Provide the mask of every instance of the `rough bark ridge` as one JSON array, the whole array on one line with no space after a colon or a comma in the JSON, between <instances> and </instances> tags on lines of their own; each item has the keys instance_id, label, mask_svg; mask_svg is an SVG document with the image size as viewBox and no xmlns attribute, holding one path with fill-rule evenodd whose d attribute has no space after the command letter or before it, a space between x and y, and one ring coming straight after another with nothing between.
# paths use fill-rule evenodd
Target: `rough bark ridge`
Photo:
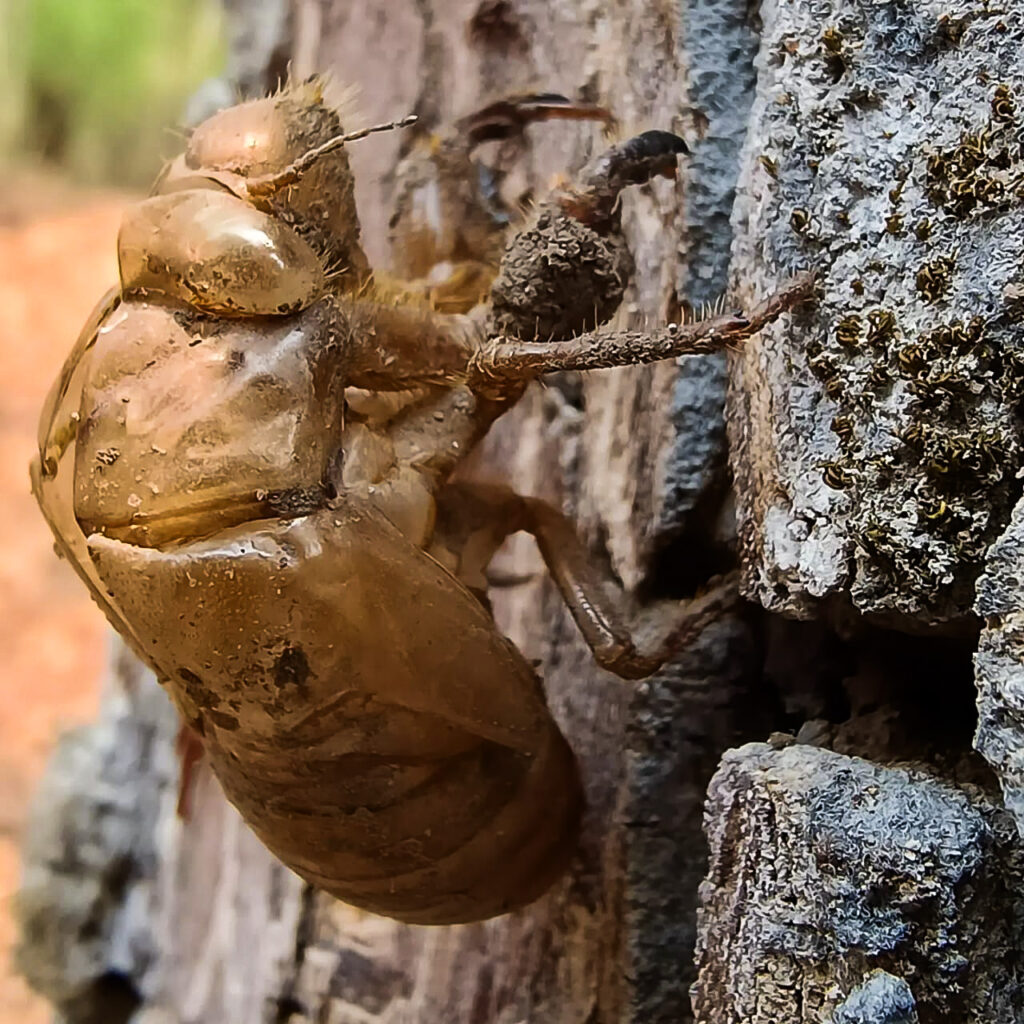
<instances>
[{"instance_id":1,"label":"rough bark ridge","mask_svg":"<svg viewBox=\"0 0 1024 1024\"><path fill-rule=\"evenodd\" d=\"M1010 820L978 789L955 787L928 774L887 767L798 744L778 751L762 743L728 751L709 791L708 816L712 863L701 893L700 979L693 1002L698 1021L759 1024L781 1021L952 1021L1016 1021L1024 1008L1018 962L1024 926L1020 892L1007 883L1021 871L1021 850Z\"/></svg>"},{"instance_id":2,"label":"rough bark ridge","mask_svg":"<svg viewBox=\"0 0 1024 1024\"><path fill-rule=\"evenodd\" d=\"M970 751L976 612L987 620L974 662L981 697L976 746L997 769L1011 810L1020 818L1021 677L1019 496L1021 351L1019 260L1021 229L1019 96L1024 85L1020 21L986 4L865 3L766 3L754 102L735 213L734 280L757 293L776 276L809 266L819 271L819 302L786 338L772 328L737 358L729 393L741 554L748 592L767 608L819 621L806 627L769 621L765 669L799 741L832 750L746 748L728 754L711 784L706 820L713 863L700 900L700 976L695 1003L698 1018L709 1021L1017 1021L1024 1010L1019 951L1020 849L992 778ZM914 772L878 766L911 761Z\"/></svg>"},{"instance_id":3,"label":"rough bark ridge","mask_svg":"<svg viewBox=\"0 0 1024 1024\"><path fill-rule=\"evenodd\" d=\"M1024 564L1024 502L1018 502L1007 529L989 551L985 572L979 580L976 612L986 620L975 657L975 674L978 693L978 723L974 742L976 748L991 764L999 777L1006 806L1014 816L1019 830L1024 834L1024 691L1024 581L1020 567Z\"/></svg>"},{"instance_id":4,"label":"rough bark ridge","mask_svg":"<svg viewBox=\"0 0 1024 1024\"><path fill-rule=\"evenodd\" d=\"M742 554L750 594L766 607L817 622L738 614L717 623L657 677L631 689L595 669L527 540L515 538L502 555L512 584L494 592L498 624L541 668L553 710L580 759L590 810L573 874L527 911L481 925L417 930L356 913L310 890L269 858L203 775L187 828L173 816L175 724L153 682L122 658L99 725L68 740L41 801L26 874L22 968L57 1004L64 1020L169 1024L345 1022L688 1022L700 891L696 1018L707 1023L1009 1024L1022 1018L1020 847L983 763L971 754L974 583L987 556L976 609L987 620L975 666L984 692L978 746L1001 771L1011 807L1022 803L1020 513L997 545L1017 496L1020 208L1021 23L988 4L865 0L765 2L759 24L746 0L599 3L593 0L405 0L376 4L294 0L291 6L233 3L235 77L262 89L288 52L296 76L326 69L361 87L361 113L368 123L415 111L430 130L509 92L552 89L610 105L626 134L651 127L681 130L693 148L684 183L661 182L626 197L623 216L637 271L618 320L630 326L715 299L730 273L744 302L793 269L818 268L822 300L788 337L775 328L732 363L730 424ZM735 539L724 461L725 362L708 356L682 364L560 378L530 393L485 441L474 470L563 505L641 597L682 597L726 562ZM389 265L388 220L403 179L407 141L395 133L351 148L367 250L375 266ZM593 125L531 127L523 179L539 194L553 175L577 169L603 142ZM797 735L729 752L712 783L706 815L710 872L700 831L705 786L725 749L776 729Z\"/></svg>"}]
</instances>

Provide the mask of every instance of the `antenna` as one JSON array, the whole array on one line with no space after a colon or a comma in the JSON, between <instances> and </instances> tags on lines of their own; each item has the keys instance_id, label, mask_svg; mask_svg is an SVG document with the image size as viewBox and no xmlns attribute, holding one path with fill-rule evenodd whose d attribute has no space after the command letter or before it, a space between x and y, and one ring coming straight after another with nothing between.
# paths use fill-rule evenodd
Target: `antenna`
<instances>
[{"instance_id":1,"label":"antenna","mask_svg":"<svg viewBox=\"0 0 1024 1024\"><path fill-rule=\"evenodd\" d=\"M303 153L300 157L280 171L246 180L246 192L252 196L263 196L270 195L296 182L307 169L320 158L344 146L348 143L360 140L372 134L408 127L416 123L418 119L416 115L411 114L399 120L380 124L341 135L335 136L318 146Z\"/></svg>"}]
</instances>

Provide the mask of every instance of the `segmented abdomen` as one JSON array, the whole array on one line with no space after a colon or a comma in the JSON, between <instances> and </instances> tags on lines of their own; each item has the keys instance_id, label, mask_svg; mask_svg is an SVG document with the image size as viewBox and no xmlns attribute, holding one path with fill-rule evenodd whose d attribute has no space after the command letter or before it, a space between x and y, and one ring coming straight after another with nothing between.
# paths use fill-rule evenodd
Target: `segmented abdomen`
<instances>
[{"instance_id":1,"label":"segmented abdomen","mask_svg":"<svg viewBox=\"0 0 1024 1024\"><path fill-rule=\"evenodd\" d=\"M581 801L574 758L551 717L536 675L469 591L406 538L372 506L339 498L312 515L242 524L199 541L149 548L94 534L87 543L98 572L139 635L150 638L150 653L186 721L201 734L228 797L268 847L305 878L349 903L405 921L438 924L486 918L531 901L562 873L574 847Z\"/></svg>"},{"instance_id":2,"label":"segmented abdomen","mask_svg":"<svg viewBox=\"0 0 1024 1024\"><path fill-rule=\"evenodd\" d=\"M311 761L295 750L290 779L273 782L258 777L258 762L235 763L228 757L214 753L214 767L229 798L272 852L308 881L345 902L382 915L417 924L445 924L479 920L509 911L535 900L564 872L576 846L581 799L575 760L566 743L553 724L540 750L531 756L482 740L463 752L431 761L399 760L346 755L323 761Z\"/></svg>"}]
</instances>

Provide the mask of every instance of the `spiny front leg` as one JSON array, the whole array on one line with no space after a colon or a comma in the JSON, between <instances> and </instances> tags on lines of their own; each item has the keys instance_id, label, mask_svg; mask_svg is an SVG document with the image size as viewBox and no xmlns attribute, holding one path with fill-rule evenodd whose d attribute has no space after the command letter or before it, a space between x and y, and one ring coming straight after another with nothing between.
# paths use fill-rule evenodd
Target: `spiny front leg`
<instances>
[{"instance_id":1,"label":"spiny front leg","mask_svg":"<svg viewBox=\"0 0 1024 1024\"><path fill-rule=\"evenodd\" d=\"M790 279L748 313L736 312L689 323L668 325L644 331L591 331L562 342L521 341L500 336L484 340L477 322L465 316L439 314L423 309L384 306L370 302L343 303L341 308L347 323L350 385L374 390L395 391L430 385L453 386L465 384L477 394L499 402L495 415L519 395L523 384L544 374L565 370L588 370L641 364L687 355L716 351L740 343L813 295L814 275L806 271Z\"/></svg>"},{"instance_id":2,"label":"spiny front leg","mask_svg":"<svg viewBox=\"0 0 1024 1024\"><path fill-rule=\"evenodd\" d=\"M492 339L476 352L470 362L469 385L485 394L490 390L502 391L511 383L530 379L551 372L566 370L588 370L647 363L684 355L712 352L740 342L757 333L784 313L810 297L813 291L814 275L807 271L790 279L748 314L738 312L682 325L672 324L648 331L592 331L567 341L547 342Z\"/></svg>"}]
</instances>

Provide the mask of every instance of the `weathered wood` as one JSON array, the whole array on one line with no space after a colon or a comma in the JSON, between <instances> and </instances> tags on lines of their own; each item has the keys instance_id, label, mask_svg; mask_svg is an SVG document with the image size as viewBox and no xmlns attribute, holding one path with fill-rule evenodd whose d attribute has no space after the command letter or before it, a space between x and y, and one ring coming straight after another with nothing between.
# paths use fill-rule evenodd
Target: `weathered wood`
<instances>
[{"instance_id":1,"label":"weathered wood","mask_svg":"<svg viewBox=\"0 0 1024 1024\"><path fill-rule=\"evenodd\" d=\"M967 656L975 649L975 612L987 620L975 660L980 715L975 744L997 770L1009 808L1021 819L1019 694L1024 661L1019 639L1019 499L1021 351L1019 254L1022 231L1018 110L1024 80L1020 21L970 3L818 5L765 3L757 88L737 207L733 274L738 284L759 291L774 278L811 265L819 270L819 302L792 331L770 329L734 361L729 420L747 591L768 609L831 621L839 635L824 634L809 670L781 686L780 697L806 719L800 737L884 762L923 757L940 776L953 780L969 761L963 758L973 687ZM942 1002L928 945L914 952L916 972L871 988L895 1006L910 992L921 1020L1016 1020L1020 982L1011 972L985 976L1006 936L969 954L964 1002ZM734 1007L769 1006L780 990L773 977L713 977L705 960L701 987ZM819 1021L832 1002L816 997L831 985L860 1013L845 959L837 965L800 963L798 988L817 970L820 987L791 1019ZM775 849L780 891L814 839L806 822L796 852ZM1020 889L1017 853L994 866L997 887ZM742 853L767 858L784 831L745 838ZM707 950L726 926L711 903L701 901ZM861 838L862 855L870 859L886 841L882 821ZM751 935L757 932L760 912L756 896L745 907ZM710 805L709 830L721 833L724 804ZM956 910L958 927L997 910ZM877 631L866 623L919 633L916 641ZM973 778L995 800L991 780L972 768ZM824 894L807 882L806 904L820 904ZM848 705L848 721L836 717L836 700ZM982 992L1001 1003L984 1009Z\"/></svg>"}]
</instances>

